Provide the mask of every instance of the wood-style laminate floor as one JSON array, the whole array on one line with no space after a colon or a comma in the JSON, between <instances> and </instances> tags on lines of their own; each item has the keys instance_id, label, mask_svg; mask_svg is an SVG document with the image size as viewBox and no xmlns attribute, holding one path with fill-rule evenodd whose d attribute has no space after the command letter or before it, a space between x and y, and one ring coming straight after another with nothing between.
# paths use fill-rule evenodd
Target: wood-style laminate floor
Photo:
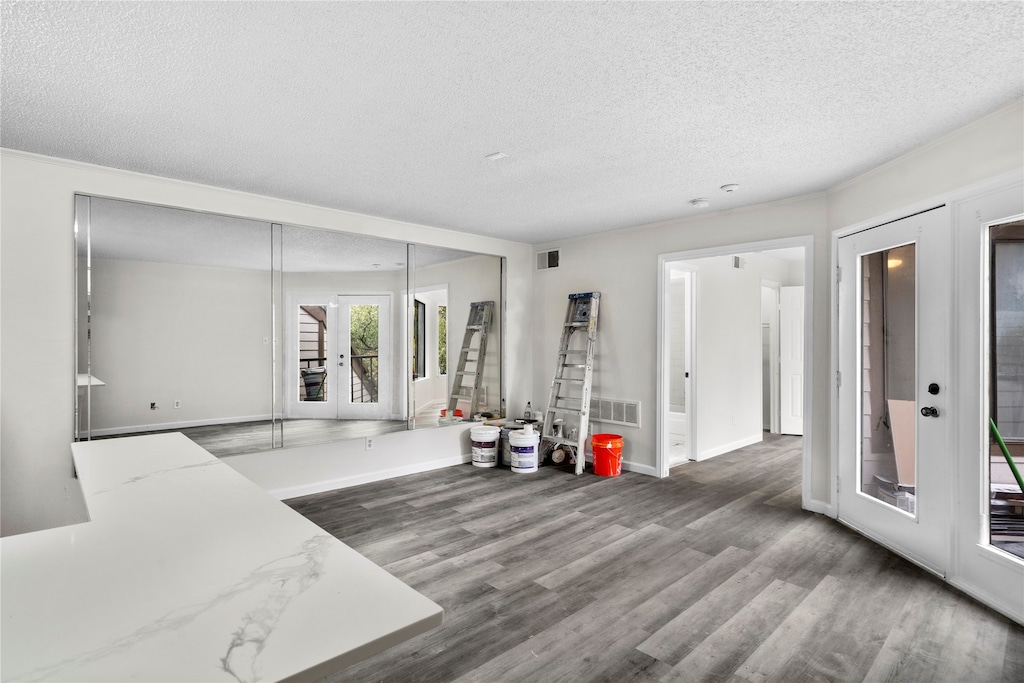
<instances>
[{"instance_id":1,"label":"wood-style laminate floor","mask_svg":"<svg viewBox=\"0 0 1024 683\"><path fill-rule=\"evenodd\" d=\"M580 681L875 681L1024 682L1024 629L834 521L800 509L800 438L771 436L766 442L700 463L683 464L664 480L631 473L609 479L544 468L533 474L459 466L287 501L292 507L444 607L445 625L331 676L328 681L478 681L482 683Z\"/></svg>"}]
</instances>

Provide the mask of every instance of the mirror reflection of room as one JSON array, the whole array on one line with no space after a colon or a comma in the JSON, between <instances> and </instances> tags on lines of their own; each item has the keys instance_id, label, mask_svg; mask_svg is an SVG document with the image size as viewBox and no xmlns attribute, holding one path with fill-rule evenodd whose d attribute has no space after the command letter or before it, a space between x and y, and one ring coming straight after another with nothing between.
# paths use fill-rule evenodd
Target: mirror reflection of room
<instances>
[{"instance_id":1,"label":"mirror reflection of room","mask_svg":"<svg viewBox=\"0 0 1024 683\"><path fill-rule=\"evenodd\" d=\"M377 435L411 428L436 427L449 393L447 369L449 336L461 338L462 326L447 327L448 310L468 312L471 299L501 296L501 258L454 250L420 247L415 268L409 261L417 246L369 237L101 198L79 197L78 218L78 439L105 438L179 430L215 455L231 455ZM415 377L409 372L412 338L405 311L416 299L423 305L426 341L415 355L426 354ZM496 406L500 398L500 344L494 343L488 360L485 391ZM413 300L406 295L415 275L421 279ZM417 397L424 410L415 415Z\"/></svg>"}]
</instances>

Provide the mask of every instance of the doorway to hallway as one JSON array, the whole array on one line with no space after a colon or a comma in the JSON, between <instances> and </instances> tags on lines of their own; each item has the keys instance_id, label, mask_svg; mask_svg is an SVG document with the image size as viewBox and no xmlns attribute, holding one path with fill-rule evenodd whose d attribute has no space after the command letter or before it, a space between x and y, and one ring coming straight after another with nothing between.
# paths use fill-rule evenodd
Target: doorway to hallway
<instances>
[{"instance_id":1,"label":"doorway to hallway","mask_svg":"<svg viewBox=\"0 0 1024 683\"><path fill-rule=\"evenodd\" d=\"M686 462L703 460L761 441L764 426L769 433L783 433L782 412L790 406L789 433L803 434L810 373L804 371L805 348L809 343L809 317L801 316L810 295L812 237L801 237L661 255L659 259L658 411L657 468L660 476L667 476L670 468ZM779 307L785 293L798 302L797 317L781 321ZM784 344L789 350L788 396L783 394L782 353ZM783 340L785 329L791 333Z\"/></svg>"}]
</instances>

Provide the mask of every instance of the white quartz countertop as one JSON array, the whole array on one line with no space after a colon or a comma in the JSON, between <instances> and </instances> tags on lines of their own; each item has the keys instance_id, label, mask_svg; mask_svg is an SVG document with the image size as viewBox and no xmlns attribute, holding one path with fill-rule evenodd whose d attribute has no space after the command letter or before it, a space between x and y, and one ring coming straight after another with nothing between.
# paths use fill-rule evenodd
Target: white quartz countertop
<instances>
[{"instance_id":1,"label":"white quartz countertop","mask_svg":"<svg viewBox=\"0 0 1024 683\"><path fill-rule=\"evenodd\" d=\"M74 459L92 520L87 523L0 539L1 586L0 677L5 681L312 681L442 624L441 608L280 502L179 433L74 443Z\"/></svg>"}]
</instances>

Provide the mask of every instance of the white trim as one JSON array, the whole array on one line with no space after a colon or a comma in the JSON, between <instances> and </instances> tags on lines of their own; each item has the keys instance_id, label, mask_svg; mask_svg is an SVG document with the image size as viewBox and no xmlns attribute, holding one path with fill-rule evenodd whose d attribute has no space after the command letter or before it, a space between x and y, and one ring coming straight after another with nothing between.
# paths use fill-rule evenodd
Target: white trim
<instances>
[{"instance_id":1,"label":"white trim","mask_svg":"<svg viewBox=\"0 0 1024 683\"><path fill-rule=\"evenodd\" d=\"M622 468L624 470L650 476L658 476L658 470L653 466L641 463L636 463L629 461L622 461Z\"/></svg>"},{"instance_id":2,"label":"white trim","mask_svg":"<svg viewBox=\"0 0 1024 683\"><path fill-rule=\"evenodd\" d=\"M717 446L717 447L698 453L695 460L702 461L751 445L762 442L763 440L763 434L760 430L756 435L751 435L735 441Z\"/></svg>"},{"instance_id":3,"label":"white trim","mask_svg":"<svg viewBox=\"0 0 1024 683\"><path fill-rule=\"evenodd\" d=\"M671 276L669 270L670 262L675 269L687 271L690 275L686 293L686 304L685 309L687 336L684 365L691 374L696 364L696 351L693 332L696 315L696 291L698 286L697 269L689 265L676 263L666 255L659 255L658 268L658 304L656 349L658 366L656 388L657 394L655 423L656 427L656 461L652 474L661 478L669 476L670 465L668 456L670 437L668 414L670 403L670 348L666 343L667 331L666 324L667 320L668 292ZM695 443L695 432L697 403L694 399L695 384L692 380L687 383L685 397L687 455L691 460Z\"/></svg>"},{"instance_id":4,"label":"white trim","mask_svg":"<svg viewBox=\"0 0 1024 683\"><path fill-rule=\"evenodd\" d=\"M272 418L271 414L231 417L221 418L210 418L197 420L169 422L98 429L93 429L91 433L93 437L110 436L142 432L176 430L194 427L262 421L269 422Z\"/></svg>"},{"instance_id":5,"label":"white trim","mask_svg":"<svg viewBox=\"0 0 1024 683\"><path fill-rule=\"evenodd\" d=\"M269 490L269 494L281 500L286 500L312 494L326 492L433 470L469 463L473 460L471 452L455 456L394 468L381 470L302 485Z\"/></svg>"}]
</instances>

